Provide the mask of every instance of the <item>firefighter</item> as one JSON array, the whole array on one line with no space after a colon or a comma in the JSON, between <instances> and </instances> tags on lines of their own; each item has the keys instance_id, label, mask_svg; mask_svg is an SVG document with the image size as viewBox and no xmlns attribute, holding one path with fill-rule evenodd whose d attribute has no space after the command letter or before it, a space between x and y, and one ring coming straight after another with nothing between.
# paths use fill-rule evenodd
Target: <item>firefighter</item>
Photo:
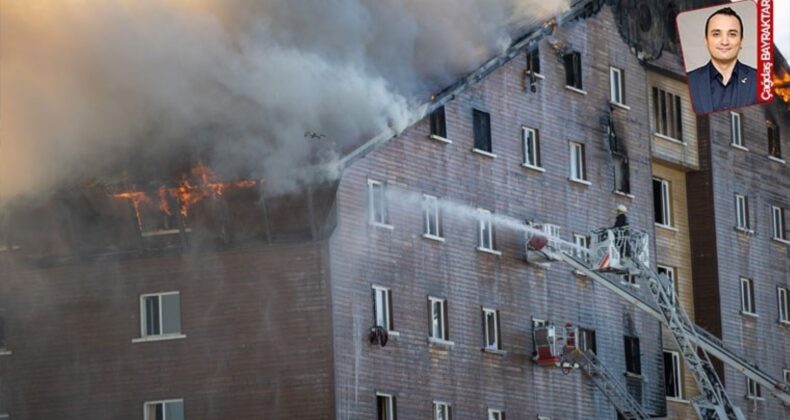
<instances>
[{"instance_id":1,"label":"firefighter","mask_svg":"<svg viewBox=\"0 0 790 420\"><path fill-rule=\"evenodd\" d=\"M628 222L626 212L627 214L627 208L625 205L619 204L616 209L617 214L615 222L613 229L622 228L628 228Z\"/></svg>"},{"instance_id":2,"label":"firefighter","mask_svg":"<svg viewBox=\"0 0 790 420\"><path fill-rule=\"evenodd\" d=\"M614 226L612 227L618 250L620 253L621 257L630 257L631 253L630 244L628 243L629 235L629 224L627 218L627 208L625 205L619 204L616 209L617 214Z\"/></svg>"}]
</instances>

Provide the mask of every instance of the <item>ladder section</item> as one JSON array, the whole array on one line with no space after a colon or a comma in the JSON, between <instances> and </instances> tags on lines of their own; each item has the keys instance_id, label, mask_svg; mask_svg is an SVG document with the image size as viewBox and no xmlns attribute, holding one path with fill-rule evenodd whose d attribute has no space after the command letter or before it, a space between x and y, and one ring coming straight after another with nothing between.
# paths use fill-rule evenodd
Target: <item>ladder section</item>
<instances>
[{"instance_id":1,"label":"ladder section","mask_svg":"<svg viewBox=\"0 0 790 420\"><path fill-rule=\"evenodd\" d=\"M617 377L608 370L592 351L574 348L571 352L565 355L564 359L579 366L582 371L588 376L615 408L622 417L627 420L642 420L649 419L650 417L619 381Z\"/></svg>"}]
</instances>

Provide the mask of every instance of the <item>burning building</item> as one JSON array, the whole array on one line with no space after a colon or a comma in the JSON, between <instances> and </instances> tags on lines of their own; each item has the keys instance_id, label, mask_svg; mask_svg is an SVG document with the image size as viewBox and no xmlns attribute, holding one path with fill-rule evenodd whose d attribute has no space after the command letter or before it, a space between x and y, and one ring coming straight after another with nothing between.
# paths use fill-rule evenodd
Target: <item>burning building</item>
<instances>
[{"instance_id":1,"label":"burning building","mask_svg":"<svg viewBox=\"0 0 790 420\"><path fill-rule=\"evenodd\" d=\"M749 418L780 418L787 415L787 391L778 385L790 375L787 347L788 230L785 224L790 177L781 150L790 150L779 134L789 128L787 107L780 103L702 117L692 114L674 28L674 14L699 2L578 1L549 21L533 25L502 52L434 96L424 114L401 114L409 123L397 123L363 142L337 141L332 150L312 151L285 175L270 171L227 171L228 154L204 153L153 170L126 164L109 176L71 184L51 194L9 201L0 214L0 345L0 411L13 418L405 418L593 418L694 417L691 401L702 393L675 334L650 314L651 284L635 276L607 274L617 294L592 270L576 269L526 246L533 228L546 233L550 249L570 242L583 255L593 229L611 226L617 205L627 206L631 227L647 232L646 261L672 283L677 303L693 321L713 333L714 364L732 402ZM542 359L544 330L572 324L576 348L594 355L599 372L608 372L609 384L566 363L552 350ZM332 135L298 133L309 145ZM625 409L618 398L640 406L639 414Z\"/></svg>"}]
</instances>

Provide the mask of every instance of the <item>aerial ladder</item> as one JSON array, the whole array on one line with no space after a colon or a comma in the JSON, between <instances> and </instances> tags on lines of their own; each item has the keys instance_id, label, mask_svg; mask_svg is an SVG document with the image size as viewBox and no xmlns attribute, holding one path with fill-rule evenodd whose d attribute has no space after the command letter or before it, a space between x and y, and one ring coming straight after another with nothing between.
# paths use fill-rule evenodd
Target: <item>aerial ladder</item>
<instances>
[{"instance_id":1,"label":"aerial ladder","mask_svg":"<svg viewBox=\"0 0 790 420\"><path fill-rule=\"evenodd\" d=\"M589 250L559 240L558 229L550 224L529 229L527 247L527 261L543 265L556 261L563 261L640 309L655 317L667 327L700 391L700 395L692 401L694 407L700 419L744 420L745 416L729 397L710 360L709 354L734 368L762 386L786 404L790 404L790 394L787 385L764 373L753 364L727 349L719 339L692 322L677 300L672 284L665 275L660 275L650 268L648 235L644 232L627 228L615 229L600 229L592 232ZM651 300L639 296L632 287L622 284L617 278L606 273L635 275L646 283ZM613 402L617 410L623 415L619 406Z\"/></svg>"}]
</instances>

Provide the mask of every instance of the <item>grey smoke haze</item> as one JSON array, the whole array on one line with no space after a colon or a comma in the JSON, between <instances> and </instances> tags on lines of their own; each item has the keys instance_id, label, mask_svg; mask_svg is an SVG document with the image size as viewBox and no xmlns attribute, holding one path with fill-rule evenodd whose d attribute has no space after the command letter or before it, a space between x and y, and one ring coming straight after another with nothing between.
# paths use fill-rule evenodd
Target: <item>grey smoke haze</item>
<instances>
[{"instance_id":1,"label":"grey smoke haze","mask_svg":"<svg viewBox=\"0 0 790 420\"><path fill-rule=\"evenodd\" d=\"M566 8L568 3L513 0L339 0L320 2L272 0L0 0L0 199L47 191L63 184L97 179L111 182L121 166L154 173L161 161L200 156L223 176L262 176L286 189L292 167L309 162L328 161L342 151L388 129L399 132L421 114L430 95L506 47L525 28ZM305 131L323 134L319 138L305 137Z\"/></svg>"}]
</instances>

